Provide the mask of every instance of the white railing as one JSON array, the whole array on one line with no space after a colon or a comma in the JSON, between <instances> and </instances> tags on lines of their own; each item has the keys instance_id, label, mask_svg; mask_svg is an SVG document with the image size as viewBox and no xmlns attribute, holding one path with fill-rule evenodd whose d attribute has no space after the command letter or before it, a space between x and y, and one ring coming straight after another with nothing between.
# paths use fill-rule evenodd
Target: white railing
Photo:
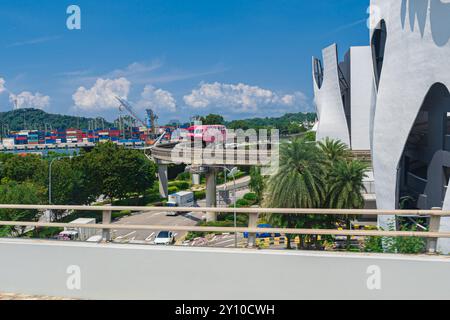
<instances>
[{"instance_id":1,"label":"white railing","mask_svg":"<svg viewBox=\"0 0 450 320\"><path fill-rule=\"evenodd\" d=\"M428 239L427 250L431 252L436 252L437 238L450 238L450 232L439 232L440 221L441 217L450 216L450 211L443 211L437 208L432 210L375 210L359 209L355 210L321 209L264 208L181 208L176 209L180 212L207 212L248 214L250 218L248 227L221 227L187 226L147 225L111 224L111 212L127 210L134 212L167 212L174 209L166 207L113 206L88 206L66 205L24 205L0 204L0 209L43 210L65 210L96 211L102 214L102 224L49 223L24 221L0 221L0 226L50 227L99 229L103 230L104 240L110 241L110 229L121 230L164 230L169 228L173 231L187 231L237 233L248 232L251 238L258 233L280 233L296 235L319 235L401 237L419 237ZM313 229L273 228L257 228L257 214L271 214L269 213L304 215L358 215L375 216L382 215L397 216L412 215L426 217L430 217L430 226L429 231L409 231L359 230Z\"/></svg>"}]
</instances>

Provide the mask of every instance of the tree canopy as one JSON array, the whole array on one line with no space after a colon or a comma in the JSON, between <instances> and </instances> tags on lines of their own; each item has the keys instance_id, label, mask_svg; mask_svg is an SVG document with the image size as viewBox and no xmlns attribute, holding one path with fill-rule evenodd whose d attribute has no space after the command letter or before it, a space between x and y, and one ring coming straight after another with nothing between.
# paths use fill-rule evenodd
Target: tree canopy
<instances>
[{"instance_id":1,"label":"tree canopy","mask_svg":"<svg viewBox=\"0 0 450 320\"><path fill-rule=\"evenodd\" d=\"M148 160L143 153L136 150L127 149L110 142L97 145L91 152L83 154L80 158L81 164L84 168L85 180L90 181L94 183L91 188L93 194L97 196L104 195L110 198L122 199L129 194L138 194L142 193L148 188L152 186L155 179L155 165Z\"/></svg>"},{"instance_id":2,"label":"tree canopy","mask_svg":"<svg viewBox=\"0 0 450 320\"><path fill-rule=\"evenodd\" d=\"M0 153L0 203L7 204L37 204L48 203L49 185L49 173L50 163L52 163L51 187L52 204L91 204L101 196L105 196L110 200L119 200L131 196L140 196L145 194L148 189L152 187L156 178L155 164L147 159L141 151L129 149L109 142L97 146L90 151L83 151L80 155L69 158L58 158L57 155L51 154L45 158L35 155L28 155L24 156L4 153ZM40 214L37 210L0 210L0 220L36 220ZM12 232L13 228L0 228L1 234Z\"/></svg>"}]
</instances>

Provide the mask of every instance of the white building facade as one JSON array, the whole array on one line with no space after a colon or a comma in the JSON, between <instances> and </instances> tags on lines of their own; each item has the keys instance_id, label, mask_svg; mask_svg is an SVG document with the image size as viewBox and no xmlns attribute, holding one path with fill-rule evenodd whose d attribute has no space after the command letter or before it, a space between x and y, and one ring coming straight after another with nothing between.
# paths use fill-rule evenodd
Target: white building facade
<instances>
[{"instance_id":1,"label":"white building facade","mask_svg":"<svg viewBox=\"0 0 450 320\"><path fill-rule=\"evenodd\" d=\"M353 150L370 150L370 116L373 72L370 47L351 47L345 56L345 60L339 63L337 49L337 45L333 44L323 50L323 62L317 58L313 58L313 77L315 101L318 116L317 141L327 138L339 140L347 144Z\"/></svg>"},{"instance_id":2,"label":"white building facade","mask_svg":"<svg viewBox=\"0 0 450 320\"><path fill-rule=\"evenodd\" d=\"M317 135L318 140L328 137L348 142L353 150L371 149L378 209L398 209L406 202L410 208L426 209L439 208L450 211L450 193L447 189L450 177L450 0L371 0L370 47L351 48L344 61L340 64L336 63L327 71L327 62L337 60L337 55L330 57L335 51L335 45L324 50L324 74L322 87L320 87L320 60L313 59L315 99L318 112L319 124ZM395 216L379 216L378 225L385 229L396 227ZM440 239L438 243L438 251L450 253L450 240ZM450 231L450 218L442 218L440 231ZM341 76L345 79L349 89L344 91ZM328 75L327 84L325 77L326 72L334 74ZM342 96L337 95L338 87ZM332 114L326 114L332 108Z\"/></svg>"},{"instance_id":3,"label":"white building facade","mask_svg":"<svg viewBox=\"0 0 450 320\"><path fill-rule=\"evenodd\" d=\"M422 209L438 207L450 210L450 194L446 191L450 175L450 94L450 0L372 0L372 21L371 40L375 73L374 90L376 98L373 108L373 164L376 184L377 204L379 209L398 209L402 198L411 197L415 207ZM450 244L447 240L439 240L438 250L449 253ZM450 218L443 218L440 231L450 231ZM379 224L385 228L392 221L393 217L379 218Z\"/></svg>"}]
</instances>

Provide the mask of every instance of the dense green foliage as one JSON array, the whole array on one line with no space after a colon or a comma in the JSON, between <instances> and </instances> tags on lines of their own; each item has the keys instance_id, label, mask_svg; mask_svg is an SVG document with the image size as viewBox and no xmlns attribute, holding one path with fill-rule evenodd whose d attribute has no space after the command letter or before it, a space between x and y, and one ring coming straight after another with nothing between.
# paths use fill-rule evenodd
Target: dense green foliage
<instances>
[{"instance_id":1,"label":"dense green foliage","mask_svg":"<svg viewBox=\"0 0 450 320\"><path fill-rule=\"evenodd\" d=\"M311 208L320 207L324 201L326 194L324 177L325 175L324 167L322 165L324 157L315 144L308 143L301 139L297 139L289 143L282 144L280 148L280 166L278 172L270 179L269 184L267 201L271 207L278 208Z\"/></svg>"},{"instance_id":2,"label":"dense green foliage","mask_svg":"<svg viewBox=\"0 0 450 320\"><path fill-rule=\"evenodd\" d=\"M417 254L424 253L426 248L426 241L424 238L416 237L406 237L386 238L373 236L367 238L362 249L366 252L385 252L390 253L413 254ZM417 226L410 227L402 226L400 231L417 231ZM395 228L391 225L390 229L392 230Z\"/></svg>"},{"instance_id":3,"label":"dense green foliage","mask_svg":"<svg viewBox=\"0 0 450 320\"><path fill-rule=\"evenodd\" d=\"M56 129L66 129L70 128L89 129L89 121L95 120L90 118L56 114L51 114L39 109L28 108L26 109L21 109L5 112L0 112L0 124L8 124L10 130L37 129L44 130L47 124L47 129L51 128ZM98 119L97 122L98 125L102 124L106 127L113 127L113 124L103 120Z\"/></svg>"},{"instance_id":4,"label":"dense green foliage","mask_svg":"<svg viewBox=\"0 0 450 320\"><path fill-rule=\"evenodd\" d=\"M24 182L20 183L15 181L8 181L5 178L0 185L0 203L5 204L39 204L41 203L44 190L38 186L31 182ZM24 210L2 209L0 211L0 220L5 221L32 221L36 219L38 213L37 210ZM0 236L4 236L10 234L10 233L17 234L17 230L12 227L0 227Z\"/></svg>"},{"instance_id":5,"label":"dense green foliage","mask_svg":"<svg viewBox=\"0 0 450 320\"><path fill-rule=\"evenodd\" d=\"M252 192L254 192L255 196L255 201L259 203L262 201L264 193L265 187L265 183L264 178L261 173L261 169L257 167L252 167L250 171L250 180L249 187Z\"/></svg>"},{"instance_id":6,"label":"dense green foliage","mask_svg":"<svg viewBox=\"0 0 450 320\"><path fill-rule=\"evenodd\" d=\"M21 156L12 154L0 153L0 203L7 204L35 204L48 203L49 187L49 171L51 163L51 182L52 204L90 204L102 198L109 202L121 201L125 198L129 200L127 204L134 204L132 200L136 199L136 204L143 204L139 201L150 201L149 192L154 192L156 173L155 164L149 161L140 151L128 149L112 143L106 143L97 145L91 152L82 151L80 155L70 158L58 158L51 153L46 159L36 155ZM0 210L0 220L36 220L41 213L35 210ZM2 235L15 230L9 228L0 228ZM56 211L55 216L58 220L60 212Z\"/></svg>"},{"instance_id":7,"label":"dense green foliage","mask_svg":"<svg viewBox=\"0 0 450 320\"><path fill-rule=\"evenodd\" d=\"M327 203L330 208L343 209L359 209L364 207L364 200L360 191L364 189L363 179L366 177L366 172L368 169L367 165L361 162L355 161L338 160L332 167L328 176L328 194Z\"/></svg>"},{"instance_id":8,"label":"dense green foliage","mask_svg":"<svg viewBox=\"0 0 450 320\"><path fill-rule=\"evenodd\" d=\"M148 188L152 186L155 179L155 165L149 161L142 152L130 149L109 142L97 145L92 151L81 154L81 158L75 159L81 162L84 172L85 181L96 181L91 187L91 192L96 196L104 195L111 199L121 199L130 194L141 194Z\"/></svg>"},{"instance_id":9,"label":"dense green foliage","mask_svg":"<svg viewBox=\"0 0 450 320\"><path fill-rule=\"evenodd\" d=\"M362 207L364 203L361 193L363 187L362 180L368 167L357 161L352 161L347 158L349 152L346 146L339 142L329 140L321 144L317 144L304 137L282 145L280 149L280 167L277 173L271 177L268 183L268 192L265 202L266 206L276 208L330 208L353 209ZM346 216L342 217L323 215L293 215L272 213L267 220L274 226L288 228L324 228L331 229L336 227L336 225L349 224L350 217ZM306 245L306 236L300 236L300 247L311 247L320 248L321 244L317 236L310 236ZM287 235L289 248L291 235Z\"/></svg>"},{"instance_id":10,"label":"dense green foliage","mask_svg":"<svg viewBox=\"0 0 450 320\"><path fill-rule=\"evenodd\" d=\"M342 142L338 140L334 140L327 138L323 141L318 142L318 145L325 157L327 162L328 167L332 167L335 162L349 158L350 154L350 150L349 150L347 145Z\"/></svg>"},{"instance_id":11,"label":"dense green foliage","mask_svg":"<svg viewBox=\"0 0 450 320\"><path fill-rule=\"evenodd\" d=\"M254 193L248 193L244 195L243 198L244 199L251 202L256 202L257 200L257 195Z\"/></svg>"},{"instance_id":12,"label":"dense green foliage","mask_svg":"<svg viewBox=\"0 0 450 320\"><path fill-rule=\"evenodd\" d=\"M226 123L227 127L231 129L241 129L245 130L250 129L270 129L274 128L280 130L280 134L284 135L289 134L296 134L307 131L303 126L303 122L314 122L316 119L316 113L289 113L279 117L253 118L251 119L237 120Z\"/></svg>"},{"instance_id":13,"label":"dense green foliage","mask_svg":"<svg viewBox=\"0 0 450 320\"><path fill-rule=\"evenodd\" d=\"M198 117L198 120L202 121L202 124L205 125L221 125L225 124L225 120L224 120L223 116L215 114L210 114L204 117Z\"/></svg>"}]
</instances>

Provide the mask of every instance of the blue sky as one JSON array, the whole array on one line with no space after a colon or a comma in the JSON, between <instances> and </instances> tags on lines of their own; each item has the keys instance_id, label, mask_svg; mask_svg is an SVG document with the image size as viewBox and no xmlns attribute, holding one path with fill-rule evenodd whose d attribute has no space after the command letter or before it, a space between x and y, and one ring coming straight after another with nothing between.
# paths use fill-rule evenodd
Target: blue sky
<instances>
[{"instance_id":1,"label":"blue sky","mask_svg":"<svg viewBox=\"0 0 450 320\"><path fill-rule=\"evenodd\" d=\"M21 107L40 107L49 112L103 117L114 119L120 114L112 96L117 95L128 98L142 116L146 107L154 107L164 122L170 119L186 120L194 114L220 113L231 119L258 116L271 116L312 109L311 55L320 55L322 48L334 42L338 43L341 55L352 45L368 45L368 31L366 25L368 0L244 0L132 0L88 1L20 0L14 1L0 0L1 57L0 62L0 111L11 110L14 98ZM77 4L81 10L81 30L68 30L66 26L67 6Z\"/></svg>"}]
</instances>

